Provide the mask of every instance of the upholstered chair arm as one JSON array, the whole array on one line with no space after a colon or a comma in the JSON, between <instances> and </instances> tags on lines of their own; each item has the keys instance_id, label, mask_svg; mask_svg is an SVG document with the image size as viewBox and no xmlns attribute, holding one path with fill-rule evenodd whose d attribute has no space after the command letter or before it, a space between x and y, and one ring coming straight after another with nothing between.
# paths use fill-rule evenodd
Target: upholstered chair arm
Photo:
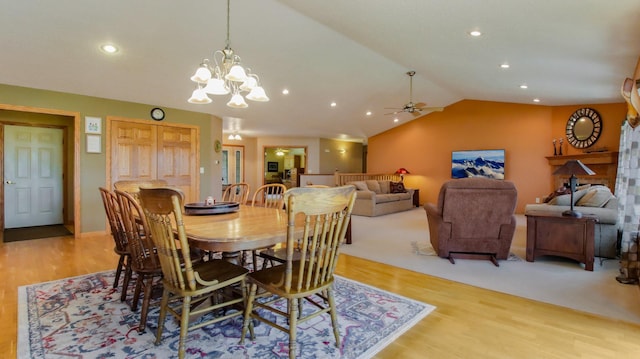
<instances>
[{"instance_id":1,"label":"upholstered chair arm","mask_svg":"<svg viewBox=\"0 0 640 359\"><path fill-rule=\"evenodd\" d=\"M371 199L375 200L375 192L367 190L360 190L356 192L357 196L357 200L358 199L372 200Z\"/></svg>"},{"instance_id":2,"label":"upholstered chair arm","mask_svg":"<svg viewBox=\"0 0 640 359\"><path fill-rule=\"evenodd\" d=\"M430 241L434 249L439 256L441 252L447 254L447 245L451 231L451 223L447 223L443 222L442 214L435 204L427 203L423 206L426 211L429 229Z\"/></svg>"}]
</instances>

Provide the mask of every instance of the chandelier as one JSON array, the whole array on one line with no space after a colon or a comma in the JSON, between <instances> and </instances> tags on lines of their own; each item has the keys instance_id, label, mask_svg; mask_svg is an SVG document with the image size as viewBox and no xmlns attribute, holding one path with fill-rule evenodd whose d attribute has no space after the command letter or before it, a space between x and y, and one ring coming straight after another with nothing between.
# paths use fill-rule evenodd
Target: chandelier
<instances>
[{"instance_id":1,"label":"chandelier","mask_svg":"<svg viewBox=\"0 0 640 359\"><path fill-rule=\"evenodd\" d=\"M224 50L216 50L213 55L213 60L204 59L195 73L190 79L197 83L197 88L193 91L192 95L188 100L189 103L200 104L207 104L213 102L207 94L218 95L226 95L231 94L231 99L226 105L233 108L245 108L249 105L245 102L242 92L248 92L246 98L253 101L265 102L269 100L264 90L260 85L259 78L247 68L246 71L241 65L241 58L231 50L229 36L230 0L227 0L227 33L225 46Z\"/></svg>"}]
</instances>

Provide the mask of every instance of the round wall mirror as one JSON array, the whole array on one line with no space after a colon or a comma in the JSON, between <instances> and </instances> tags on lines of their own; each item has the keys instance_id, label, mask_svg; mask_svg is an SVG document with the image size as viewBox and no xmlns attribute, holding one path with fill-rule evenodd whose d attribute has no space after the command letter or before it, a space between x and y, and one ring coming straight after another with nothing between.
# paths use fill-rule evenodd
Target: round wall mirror
<instances>
[{"instance_id":1,"label":"round wall mirror","mask_svg":"<svg viewBox=\"0 0 640 359\"><path fill-rule=\"evenodd\" d=\"M568 143L577 148L586 148L592 146L600 136L602 128L602 123L599 114L594 110L590 108L582 108L575 111L568 119L566 127L566 135Z\"/></svg>"}]
</instances>

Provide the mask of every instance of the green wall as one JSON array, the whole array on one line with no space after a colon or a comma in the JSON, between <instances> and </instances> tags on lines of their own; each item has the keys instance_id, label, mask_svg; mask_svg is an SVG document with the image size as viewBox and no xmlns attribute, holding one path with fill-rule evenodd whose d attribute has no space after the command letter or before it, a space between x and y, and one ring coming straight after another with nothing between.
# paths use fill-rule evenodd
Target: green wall
<instances>
[{"instance_id":1,"label":"green wall","mask_svg":"<svg viewBox=\"0 0 640 359\"><path fill-rule=\"evenodd\" d=\"M106 167L105 138L106 120L108 116L113 116L154 121L150 119L149 112L154 105L112 100L87 96L13 86L0 84L0 104L77 112L81 115L81 136L79 174L80 196L79 200L81 216L81 232L105 231L105 214L97 187L106 185ZM222 120L213 115L168 108L164 108L166 115L164 122L195 125L200 127L200 165L204 170L204 174L200 174L200 197L203 198L212 193L219 193L221 185L218 180L213 182L212 178L221 178L221 170L219 164L222 155L213 152L213 144L216 139L221 140L222 134ZM86 146L84 132L84 116L102 117L102 151L99 155L86 153Z\"/></svg>"}]
</instances>

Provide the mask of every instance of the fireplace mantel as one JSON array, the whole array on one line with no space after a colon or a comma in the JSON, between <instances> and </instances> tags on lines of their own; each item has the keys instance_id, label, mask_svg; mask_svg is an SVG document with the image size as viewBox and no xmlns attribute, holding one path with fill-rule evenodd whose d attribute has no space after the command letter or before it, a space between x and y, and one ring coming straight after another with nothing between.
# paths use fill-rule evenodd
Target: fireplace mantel
<instances>
[{"instance_id":1,"label":"fireplace mantel","mask_svg":"<svg viewBox=\"0 0 640 359\"><path fill-rule=\"evenodd\" d=\"M606 186L614 192L617 171L618 157L618 152L594 152L592 153L586 153L570 155L554 156L550 156L546 157L552 169L552 173L559 167L569 160L579 160L597 174L590 176L577 176L579 184L601 184ZM569 176L563 175L552 175L551 183L553 191L568 182Z\"/></svg>"}]
</instances>

